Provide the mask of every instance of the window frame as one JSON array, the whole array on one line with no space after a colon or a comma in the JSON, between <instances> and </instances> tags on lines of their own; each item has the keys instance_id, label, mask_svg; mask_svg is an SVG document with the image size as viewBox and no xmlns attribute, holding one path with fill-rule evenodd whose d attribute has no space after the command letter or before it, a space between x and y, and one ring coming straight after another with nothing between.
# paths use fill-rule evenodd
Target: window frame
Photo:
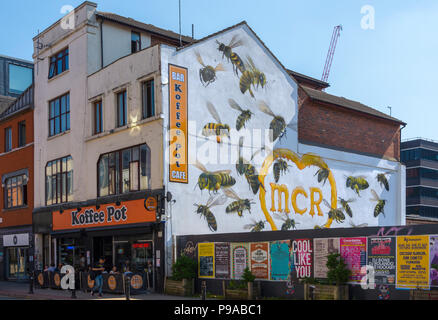
<instances>
[{"instance_id":1,"label":"window frame","mask_svg":"<svg viewBox=\"0 0 438 320\"><path fill-rule=\"evenodd\" d=\"M49 137L52 137L62 133L67 132L71 129L70 114L71 110L70 103L70 91L64 94L53 99L48 102L48 129ZM62 100L65 96L65 113L62 112ZM62 130L62 118L65 114L65 131ZM59 120L59 132L56 132L56 124L58 118ZM54 113L53 118L51 114L52 103L54 103ZM56 113L57 111L56 102L58 102L59 113L57 116ZM53 135L52 133L51 122L53 119Z\"/></svg>"},{"instance_id":2,"label":"window frame","mask_svg":"<svg viewBox=\"0 0 438 320\"><path fill-rule=\"evenodd\" d=\"M116 92L116 115L117 113L116 120L116 128L120 128L126 126L128 123L128 117L127 119L128 109L127 101L128 99L128 93L127 89L126 89ZM120 97L122 94L123 96L123 124L120 124Z\"/></svg>"},{"instance_id":3,"label":"window frame","mask_svg":"<svg viewBox=\"0 0 438 320\"><path fill-rule=\"evenodd\" d=\"M8 210L22 208L28 206L28 187L27 189L28 181L28 176L25 174L19 174L19 175L8 177L4 182L4 208ZM15 189L17 200L17 205L13 206L13 197L14 189ZM20 204L19 193L20 195L19 189L21 190L21 202ZM16 179L15 180L15 185L12 185L12 180ZM18 178L21 178L21 184L19 184ZM11 184L9 185L10 180Z\"/></svg>"},{"instance_id":4,"label":"window frame","mask_svg":"<svg viewBox=\"0 0 438 320\"><path fill-rule=\"evenodd\" d=\"M49 57L49 70L48 79L51 79L62 73L69 70L69 49L70 48L66 47L55 54ZM58 71L59 62L61 62L61 72L59 69ZM52 65L53 67L53 75L52 72Z\"/></svg>"},{"instance_id":5,"label":"window frame","mask_svg":"<svg viewBox=\"0 0 438 320\"><path fill-rule=\"evenodd\" d=\"M155 117L156 113L155 92L155 80L154 78L150 78L148 79L142 80L140 84L141 94L141 106L142 120L143 120ZM152 97L146 97L146 94L148 94L148 86L147 86L150 82L151 84L151 93ZM149 106L148 104L150 101L151 105ZM150 114L149 116L149 112L150 110Z\"/></svg>"},{"instance_id":6,"label":"window frame","mask_svg":"<svg viewBox=\"0 0 438 320\"><path fill-rule=\"evenodd\" d=\"M17 129L18 135L18 148L26 146L26 121L24 120L19 122L18 123L18 131ZM24 127L24 132L22 132L22 130Z\"/></svg>"},{"instance_id":7,"label":"window frame","mask_svg":"<svg viewBox=\"0 0 438 320\"><path fill-rule=\"evenodd\" d=\"M103 128L103 103L102 99L97 100L93 101L93 134L96 135L101 133L104 131ZM99 108L99 119L97 119L97 108ZM97 124L99 124L99 128L98 129Z\"/></svg>"},{"instance_id":8,"label":"window frame","mask_svg":"<svg viewBox=\"0 0 438 320\"><path fill-rule=\"evenodd\" d=\"M131 54L133 54L137 52L141 51L141 33L136 31L131 30ZM134 41L133 38L134 33L136 35L138 35L138 41ZM134 49L134 44L135 42L136 49Z\"/></svg>"},{"instance_id":9,"label":"window frame","mask_svg":"<svg viewBox=\"0 0 438 320\"><path fill-rule=\"evenodd\" d=\"M52 160L47 162L45 168L45 202L46 206L51 205L55 205L63 203L67 203L74 200L74 196L73 185L74 185L73 178L74 169L73 168L73 159L71 155ZM51 203L49 205L48 196L48 181L50 180ZM71 171L67 171L68 169L68 162L70 159L72 167ZM71 189L70 186L68 177L71 172ZM49 164L51 172L50 176L47 175ZM52 169L54 164L57 172L54 174ZM70 189L73 193L69 194ZM64 169L64 162L66 167L64 171ZM65 186L63 185L63 181L65 181ZM65 190L65 194L63 194L63 190ZM58 162L59 164L59 171L58 168ZM52 182L55 181L55 184ZM64 202L63 197L65 200Z\"/></svg>"},{"instance_id":10,"label":"window frame","mask_svg":"<svg viewBox=\"0 0 438 320\"><path fill-rule=\"evenodd\" d=\"M4 152L6 153L12 151L13 147L12 142L12 127L8 127L4 129Z\"/></svg>"}]
</instances>

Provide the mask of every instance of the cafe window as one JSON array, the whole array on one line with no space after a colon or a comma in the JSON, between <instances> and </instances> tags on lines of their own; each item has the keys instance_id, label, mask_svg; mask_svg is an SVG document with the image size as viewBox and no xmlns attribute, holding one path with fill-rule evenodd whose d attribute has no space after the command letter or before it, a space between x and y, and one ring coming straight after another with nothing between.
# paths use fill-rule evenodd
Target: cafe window
<instances>
[{"instance_id":1,"label":"cafe window","mask_svg":"<svg viewBox=\"0 0 438 320\"><path fill-rule=\"evenodd\" d=\"M46 205L50 205L69 202L73 200L73 161L71 156L70 156L48 162L46 168Z\"/></svg>"},{"instance_id":2,"label":"cafe window","mask_svg":"<svg viewBox=\"0 0 438 320\"><path fill-rule=\"evenodd\" d=\"M117 127L122 127L126 125L127 123L127 104L126 97L127 99L127 94L126 90L117 94Z\"/></svg>"},{"instance_id":3,"label":"cafe window","mask_svg":"<svg viewBox=\"0 0 438 320\"><path fill-rule=\"evenodd\" d=\"M137 146L101 155L98 164L98 196L101 197L111 195L122 194L136 191L149 189L150 177L150 148L145 144L143 145Z\"/></svg>"},{"instance_id":4,"label":"cafe window","mask_svg":"<svg viewBox=\"0 0 438 320\"><path fill-rule=\"evenodd\" d=\"M50 79L59 74L69 69L69 52L68 48L67 48L62 51L50 57L49 78Z\"/></svg>"},{"instance_id":5,"label":"cafe window","mask_svg":"<svg viewBox=\"0 0 438 320\"><path fill-rule=\"evenodd\" d=\"M69 93L64 95L53 100L49 102L49 136L53 136L64 132L70 130L70 97Z\"/></svg>"},{"instance_id":6,"label":"cafe window","mask_svg":"<svg viewBox=\"0 0 438 320\"><path fill-rule=\"evenodd\" d=\"M5 152L8 152L12 150L12 128L10 127L5 129Z\"/></svg>"},{"instance_id":7,"label":"cafe window","mask_svg":"<svg viewBox=\"0 0 438 320\"><path fill-rule=\"evenodd\" d=\"M27 183L28 179L26 175L20 175L6 179L5 184L5 208L10 209L10 208L21 207L27 205Z\"/></svg>"},{"instance_id":8,"label":"cafe window","mask_svg":"<svg viewBox=\"0 0 438 320\"><path fill-rule=\"evenodd\" d=\"M23 122L19 122L18 127L18 147L22 147L26 145L26 126L25 121L21 121Z\"/></svg>"},{"instance_id":9,"label":"cafe window","mask_svg":"<svg viewBox=\"0 0 438 320\"><path fill-rule=\"evenodd\" d=\"M155 103L154 84L154 80L149 80L142 83L142 118L145 119L155 116Z\"/></svg>"},{"instance_id":10,"label":"cafe window","mask_svg":"<svg viewBox=\"0 0 438 320\"><path fill-rule=\"evenodd\" d=\"M94 134L98 134L103 132L103 128L102 101L98 101L94 103L93 111L94 115Z\"/></svg>"},{"instance_id":11,"label":"cafe window","mask_svg":"<svg viewBox=\"0 0 438 320\"><path fill-rule=\"evenodd\" d=\"M137 52L141 50L141 37L139 33L137 32L132 32L131 35L131 52L133 53Z\"/></svg>"}]
</instances>

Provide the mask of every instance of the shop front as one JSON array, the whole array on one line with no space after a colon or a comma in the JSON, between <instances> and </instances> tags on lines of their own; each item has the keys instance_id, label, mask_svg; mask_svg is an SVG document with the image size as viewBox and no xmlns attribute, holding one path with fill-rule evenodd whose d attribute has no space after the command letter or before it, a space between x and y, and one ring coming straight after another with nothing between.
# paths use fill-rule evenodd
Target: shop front
<instances>
[{"instance_id":1,"label":"shop front","mask_svg":"<svg viewBox=\"0 0 438 320\"><path fill-rule=\"evenodd\" d=\"M4 273L6 280L15 281L20 281L29 279L29 271L30 263L29 259L30 255L30 233L21 233L19 234L11 234L3 235L2 239L3 241L3 250L1 256L4 263L3 265Z\"/></svg>"}]
</instances>

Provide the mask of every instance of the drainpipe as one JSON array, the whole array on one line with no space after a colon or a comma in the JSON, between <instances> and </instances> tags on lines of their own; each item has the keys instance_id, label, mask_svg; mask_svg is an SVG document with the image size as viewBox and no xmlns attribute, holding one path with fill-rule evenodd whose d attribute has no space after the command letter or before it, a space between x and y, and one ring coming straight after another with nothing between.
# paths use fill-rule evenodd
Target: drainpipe
<instances>
[{"instance_id":1,"label":"drainpipe","mask_svg":"<svg viewBox=\"0 0 438 320\"><path fill-rule=\"evenodd\" d=\"M103 20L101 17L100 22L100 47L101 51L100 49L101 57L100 56L101 60L101 69L103 69L103 63L104 65L103 58L103 51L104 53L103 48Z\"/></svg>"}]
</instances>

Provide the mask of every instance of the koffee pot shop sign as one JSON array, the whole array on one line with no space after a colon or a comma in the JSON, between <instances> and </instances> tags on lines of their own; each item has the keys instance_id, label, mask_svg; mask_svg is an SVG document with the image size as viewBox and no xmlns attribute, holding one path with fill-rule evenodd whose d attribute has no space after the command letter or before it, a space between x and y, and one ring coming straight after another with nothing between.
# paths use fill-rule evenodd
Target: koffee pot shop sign
<instances>
[{"instance_id":1,"label":"koffee pot shop sign","mask_svg":"<svg viewBox=\"0 0 438 320\"><path fill-rule=\"evenodd\" d=\"M113 226L152 222L156 222L156 212L146 210L144 206L144 200L142 199L132 201L122 202L120 207L113 203L111 204L101 205L99 209L92 207L82 208L81 212L76 209L65 210L62 214L58 211L52 214L53 231L61 230L78 229L93 228L105 226Z\"/></svg>"}]
</instances>

